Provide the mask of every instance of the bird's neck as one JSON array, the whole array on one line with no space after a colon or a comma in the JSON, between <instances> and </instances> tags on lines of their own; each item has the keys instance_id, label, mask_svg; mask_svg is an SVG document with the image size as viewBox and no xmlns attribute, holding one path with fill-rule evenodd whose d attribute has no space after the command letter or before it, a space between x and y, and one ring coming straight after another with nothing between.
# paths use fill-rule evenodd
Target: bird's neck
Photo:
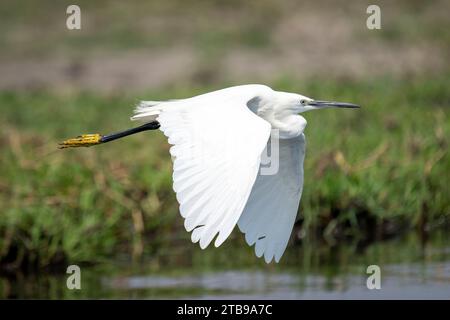
<instances>
[{"instance_id":1,"label":"bird's neck","mask_svg":"<svg viewBox=\"0 0 450 320\"><path fill-rule=\"evenodd\" d=\"M272 128L279 131L279 137L282 139L289 139L294 138L300 136L303 132L305 128L307 123L305 119L301 116L289 110L278 110L272 107L268 106L261 106L255 113L262 118L271 124Z\"/></svg>"},{"instance_id":2,"label":"bird's neck","mask_svg":"<svg viewBox=\"0 0 450 320\"><path fill-rule=\"evenodd\" d=\"M273 129L279 130L279 137L282 139L288 139L295 138L299 136L304 132L307 122L302 116L298 115L290 115L282 118L276 119L271 123Z\"/></svg>"}]
</instances>

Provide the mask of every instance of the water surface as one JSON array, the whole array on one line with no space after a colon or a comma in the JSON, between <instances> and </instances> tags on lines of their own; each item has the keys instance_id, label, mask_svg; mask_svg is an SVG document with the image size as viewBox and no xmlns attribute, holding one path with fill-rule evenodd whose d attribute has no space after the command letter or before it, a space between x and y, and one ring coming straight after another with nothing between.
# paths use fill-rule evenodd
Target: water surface
<instances>
[{"instance_id":1,"label":"water surface","mask_svg":"<svg viewBox=\"0 0 450 320\"><path fill-rule=\"evenodd\" d=\"M124 261L113 261L94 267L82 267L82 290L68 290L66 286L67 275L42 272L32 275L0 276L0 298L83 298L106 299L112 298L175 299L450 299L450 250L447 233L441 232L424 243L414 235L370 245L363 249L350 244L332 247L321 245L289 247L286 255L280 264L267 265L254 257L250 248L225 246L219 249L213 248L203 251L192 245L183 250L174 250L175 254L156 258L138 264L124 263ZM381 270L381 290L368 290L366 283L368 277L367 266L377 264Z\"/></svg>"}]
</instances>

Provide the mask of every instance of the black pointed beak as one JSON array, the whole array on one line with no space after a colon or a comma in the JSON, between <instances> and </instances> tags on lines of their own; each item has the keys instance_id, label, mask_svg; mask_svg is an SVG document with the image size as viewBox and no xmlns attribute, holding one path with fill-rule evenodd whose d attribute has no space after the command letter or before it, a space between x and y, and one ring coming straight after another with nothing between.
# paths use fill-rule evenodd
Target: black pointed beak
<instances>
[{"instance_id":1,"label":"black pointed beak","mask_svg":"<svg viewBox=\"0 0 450 320\"><path fill-rule=\"evenodd\" d=\"M360 106L355 104L343 102L328 101L314 100L308 103L309 106L314 106L318 108L330 107L349 108L360 108Z\"/></svg>"}]
</instances>

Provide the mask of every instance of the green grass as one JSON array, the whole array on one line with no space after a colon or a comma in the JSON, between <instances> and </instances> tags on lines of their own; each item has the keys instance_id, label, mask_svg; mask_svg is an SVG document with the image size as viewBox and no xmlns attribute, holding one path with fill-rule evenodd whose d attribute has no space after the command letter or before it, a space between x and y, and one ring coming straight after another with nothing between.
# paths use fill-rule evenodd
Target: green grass
<instances>
[{"instance_id":1,"label":"green grass","mask_svg":"<svg viewBox=\"0 0 450 320\"><path fill-rule=\"evenodd\" d=\"M100 96L87 93L65 96L42 92L14 93L0 92L0 151L0 268L10 270L21 268L49 268L64 262L91 263L101 262L119 256L138 258L142 256L155 257L188 241L189 235L184 231L171 185L171 164L166 140L160 132L148 132L94 148L67 150L56 150L56 144L61 140L81 133L94 132L106 133L129 127L128 118L138 98L160 99L189 96L215 88L175 88L126 96ZM450 169L448 150L450 131L449 111L450 99L450 76L403 80L381 79L363 82L334 82L312 81L302 83L281 79L272 85L279 90L301 92L320 99L348 101L363 104L362 110L325 110L304 114L308 121L306 132L308 145L305 166L306 178L298 228L305 236L304 241L319 238L332 244L347 239L383 239L415 227L422 232L448 227L450 212L448 181ZM242 243L242 237L235 231L232 241Z\"/></svg>"}]
</instances>

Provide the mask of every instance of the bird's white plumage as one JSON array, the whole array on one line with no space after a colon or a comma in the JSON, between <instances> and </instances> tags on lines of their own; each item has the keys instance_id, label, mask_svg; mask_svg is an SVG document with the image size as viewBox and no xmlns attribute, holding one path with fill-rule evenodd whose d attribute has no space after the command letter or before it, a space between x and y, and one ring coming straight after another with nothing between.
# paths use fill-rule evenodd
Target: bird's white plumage
<instances>
[{"instance_id":1,"label":"bird's white plumage","mask_svg":"<svg viewBox=\"0 0 450 320\"><path fill-rule=\"evenodd\" d=\"M199 242L201 248L206 248L216 235L215 245L219 246L225 241L237 223L249 245L255 244L255 252L258 257L264 256L266 262L274 260L278 262L286 248L297 213L303 182L303 162L305 150L305 140L303 132L307 122L298 113L299 100L307 97L288 93L276 92L268 87L260 85L245 85L216 91L187 99L160 102L156 101L144 101L139 104L132 119L147 121L157 120L162 124L160 128L168 138L169 143L173 145L170 150L173 160L173 187L180 205L180 212L185 221L184 225L187 231L192 231L191 238L194 243ZM279 150L279 171L274 175L259 175L261 156L268 142L271 128L278 129L280 133Z\"/></svg>"},{"instance_id":2,"label":"bird's white plumage","mask_svg":"<svg viewBox=\"0 0 450 320\"><path fill-rule=\"evenodd\" d=\"M173 145L170 152L174 160L173 171L173 187L180 205L180 212L185 220L184 224L187 231L193 231L191 237L193 242L199 242L201 248L206 248L218 233L215 246L221 245L235 227L250 194L259 169L261 154L265 147L270 135L270 124L252 113L246 106L246 99L239 95L229 94L226 99L212 102L208 99L200 98L156 104L154 110L148 109L144 111L147 116L153 116L153 113L158 113L157 118L161 125L161 129L168 138L169 143Z\"/></svg>"},{"instance_id":3,"label":"bird's white plumage","mask_svg":"<svg viewBox=\"0 0 450 320\"><path fill-rule=\"evenodd\" d=\"M268 263L274 258L277 263L285 251L296 217L303 184L303 165L305 153L305 139L304 133L295 138L279 140L279 168L277 173L273 175L258 175L245 209L238 222L239 229L245 234L245 239L250 246L255 245L255 252L258 257L264 256L265 261Z\"/></svg>"}]
</instances>

